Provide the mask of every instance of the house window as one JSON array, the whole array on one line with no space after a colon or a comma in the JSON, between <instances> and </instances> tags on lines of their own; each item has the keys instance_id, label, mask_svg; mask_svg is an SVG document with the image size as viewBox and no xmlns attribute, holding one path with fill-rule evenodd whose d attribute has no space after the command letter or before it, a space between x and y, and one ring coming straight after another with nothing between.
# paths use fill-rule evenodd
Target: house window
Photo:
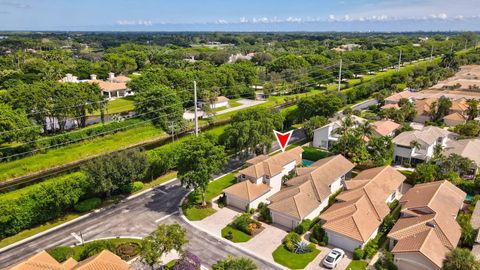
<instances>
[{"instance_id":1,"label":"house window","mask_svg":"<svg viewBox=\"0 0 480 270\"><path fill-rule=\"evenodd\" d=\"M396 191L395 191L391 194L390 199L390 201L393 201L396 197Z\"/></svg>"}]
</instances>

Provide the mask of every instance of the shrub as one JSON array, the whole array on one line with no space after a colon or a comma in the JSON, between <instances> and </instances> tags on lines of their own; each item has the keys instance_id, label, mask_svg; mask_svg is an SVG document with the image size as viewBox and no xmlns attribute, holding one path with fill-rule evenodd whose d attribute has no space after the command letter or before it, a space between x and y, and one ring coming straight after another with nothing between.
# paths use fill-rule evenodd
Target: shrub
<instances>
[{"instance_id":1,"label":"shrub","mask_svg":"<svg viewBox=\"0 0 480 270\"><path fill-rule=\"evenodd\" d=\"M99 253L104 250L108 250L114 253L115 253L116 248L112 241L106 240L101 240L97 241L91 242L84 244L84 248L81 254L80 255L80 260L83 260Z\"/></svg>"},{"instance_id":2,"label":"shrub","mask_svg":"<svg viewBox=\"0 0 480 270\"><path fill-rule=\"evenodd\" d=\"M384 251L382 256L380 258L374 265L376 270L396 270L399 268L395 265L394 261L393 254L387 251Z\"/></svg>"},{"instance_id":3,"label":"shrub","mask_svg":"<svg viewBox=\"0 0 480 270\"><path fill-rule=\"evenodd\" d=\"M144 185L144 183L139 181L135 181L135 182L128 184L130 185L124 186L126 187L123 191L123 193L129 194L137 192L143 189Z\"/></svg>"},{"instance_id":4,"label":"shrub","mask_svg":"<svg viewBox=\"0 0 480 270\"><path fill-rule=\"evenodd\" d=\"M324 246L328 245L328 237L325 231L320 223L317 223L312 229L312 233L309 240L314 243Z\"/></svg>"},{"instance_id":5,"label":"shrub","mask_svg":"<svg viewBox=\"0 0 480 270\"><path fill-rule=\"evenodd\" d=\"M148 162L147 177L151 180L159 176L164 174L170 170L174 169L176 166L179 154L177 148L172 146L163 147L149 151L147 152Z\"/></svg>"},{"instance_id":6,"label":"shrub","mask_svg":"<svg viewBox=\"0 0 480 270\"><path fill-rule=\"evenodd\" d=\"M135 243L131 242L133 243L125 243L121 244L116 247L115 254L122 258L123 260L128 261L132 259L134 257L139 253L139 248L140 248L139 244Z\"/></svg>"},{"instance_id":7,"label":"shrub","mask_svg":"<svg viewBox=\"0 0 480 270\"><path fill-rule=\"evenodd\" d=\"M329 241L328 237L329 236L325 233L322 238L321 242L318 244L322 246L327 246Z\"/></svg>"},{"instance_id":8,"label":"shrub","mask_svg":"<svg viewBox=\"0 0 480 270\"><path fill-rule=\"evenodd\" d=\"M300 242L301 240L301 236L294 232L291 232L287 234L282 241L283 244L287 250L291 252L295 252L296 247L296 243Z\"/></svg>"},{"instance_id":9,"label":"shrub","mask_svg":"<svg viewBox=\"0 0 480 270\"><path fill-rule=\"evenodd\" d=\"M69 210L73 209L73 206L82 198L86 197L90 188L90 184L85 175L80 172L79 172L49 179L37 184L31 185L8 193L0 194L0 211L1 215L0 224L0 239L17 233L21 231L62 216Z\"/></svg>"},{"instance_id":10,"label":"shrub","mask_svg":"<svg viewBox=\"0 0 480 270\"><path fill-rule=\"evenodd\" d=\"M308 231L309 230L312 223L312 221L308 219L305 219L296 227L294 231L299 234L301 235Z\"/></svg>"},{"instance_id":11,"label":"shrub","mask_svg":"<svg viewBox=\"0 0 480 270\"><path fill-rule=\"evenodd\" d=\"M258 209L261 217L263 221L267 222L268 223L272 223L272 219L270 211L265 204L261 203L258 205Z\"/></svg>"},{"instance_id":12,"label":"shrub","mask_svg":"<svg viewBox=\"0 0 480 270\"><path fill-rule=\"evenodd\" d=\"M76 211L80 213L85 213L97 208L98 207L101 205L102 201L101 199L97 197L93 197L80 202L74 205L75 212Z\"/></svg>"},{"instance_id":13,"label":"shrub","mask_svg":"<svg viewBox=\"0 0 480 270\"><path fill-rule=\"evenodd\" d=\"M358 247L356 248L355 249L353 253L353 259L356 260L362 260L364 256L364 250L362 248Z\"/></svg>"},{"instance_id":14,"label":"shrub","mask_svg":"<svg viewBox=\"0 0 480 270\"><path fill-rule=\"evenodd\" d=\"M70 247L64 246L60 246L62 247L58 247L47 250L48 254L51 256L57 261L61 263L67 260L68 258L73 257L74 253L74 250Z\"/></svg>"},{"instance_id":15,"label":"shrub","mask_svg":"<svg viewBox=\"0 0 480 270\"><path fill-rule=\"evenodd\" d=\"M258 228L262 225L258 222L252 219L248 213L243 213L234 220L231 224L231 226L238 230L239 230L250 235L252 235L253 231Z\"/></svg>"},{"instance_id":16,"label":"shrub","mask_svg":"<svg viewBox=\"0 0 480 270\"><path fill-rule=\"evenodd\" d=\"M383 234L382 233L378 233L376 237L373 239L367 242L367 243L364 247L364 259L371 259L377 253L379 248L378 245L379 241L383 238Z\"/></svg>"}]
</instances>

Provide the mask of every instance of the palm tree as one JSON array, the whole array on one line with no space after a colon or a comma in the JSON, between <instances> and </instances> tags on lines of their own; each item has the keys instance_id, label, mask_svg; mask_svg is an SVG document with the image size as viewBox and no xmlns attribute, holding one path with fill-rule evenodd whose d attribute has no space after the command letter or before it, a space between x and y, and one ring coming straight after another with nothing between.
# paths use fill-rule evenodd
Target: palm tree
<instances>
[{"instance_id":1,"label":"palm tree","mask_svg":"<svg viewBox=\"0 0 480 270\"><path fill-rule=\"evenodd\" d=\"M468 120L474 120L479 115L479 111L478 107L479 105L479 101L472 99L471 99L467 101L468 108L466 112L468 116Z\"/></svg>"},{"instance_id":2,"label":"palm tree","mask_svg":"<svg viewBox=\"0 0 480 270\"><path fill-rule=\"evenodd\" d=\"M434 147L433 155L433 159L436 160L443 160L444 157L443 152L444 148L442 144L436 144Z\"/></svg>"},{"instance_id":3,"label":"palm tree","mask_svg":"<svg viewBox=\"0 0 480 270\"><path fill-rule=\"evenodd\" d=\"M421 145L418 141L414 140L410 142L410 146L412 149L417 150L421 148Z\"/></svg>"},{"instance_id":4,"label":"palm tree","mask_svg":"<svg viewBox=\"0 0 480 270\"><path fill-rule=\"evenodd\" d=\"M362 123L358 126L360 133L364 136L362 137L367 137L371 135L372 135L374 129L372 124L371 121L366 121Z\"/></svg>"}]
</instances>

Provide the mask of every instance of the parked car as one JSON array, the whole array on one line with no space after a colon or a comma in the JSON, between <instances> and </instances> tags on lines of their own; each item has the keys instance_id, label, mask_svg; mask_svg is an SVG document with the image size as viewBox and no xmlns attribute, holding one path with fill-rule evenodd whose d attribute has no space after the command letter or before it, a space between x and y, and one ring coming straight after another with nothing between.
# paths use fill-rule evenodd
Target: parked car
<instances>
[{"instance_id":1,"label":"parked car","mask_svg":"<svg viewBox=\"0 0 480 270\"><path fill-rule=\"evenodd\" d=\"M336 267L340 260L345 256L345 252L342 250L338 248L334 248L336 249L331 250L326 256L323 261L323 265L328 268L332 269Z\"/></svg>"}]
</instances>

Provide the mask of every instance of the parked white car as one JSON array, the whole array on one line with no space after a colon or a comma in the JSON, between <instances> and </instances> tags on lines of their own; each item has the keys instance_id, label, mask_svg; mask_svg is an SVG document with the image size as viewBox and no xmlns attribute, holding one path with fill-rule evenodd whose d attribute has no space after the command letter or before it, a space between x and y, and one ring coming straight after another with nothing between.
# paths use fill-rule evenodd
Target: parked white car
<instances>
[{"instance_id":1,"label":"parked white car","mask_svg":"<svg viewBox=\"0 0 480 270\"><path fill-rule=\"evenodd\" d=\"M336 267L340 260L345 256L345 252L342 249L336 248L332 250L331 250L324 259L323 261L323 265L328 268L332 269Z\"/></svg>"}]
</instances>

